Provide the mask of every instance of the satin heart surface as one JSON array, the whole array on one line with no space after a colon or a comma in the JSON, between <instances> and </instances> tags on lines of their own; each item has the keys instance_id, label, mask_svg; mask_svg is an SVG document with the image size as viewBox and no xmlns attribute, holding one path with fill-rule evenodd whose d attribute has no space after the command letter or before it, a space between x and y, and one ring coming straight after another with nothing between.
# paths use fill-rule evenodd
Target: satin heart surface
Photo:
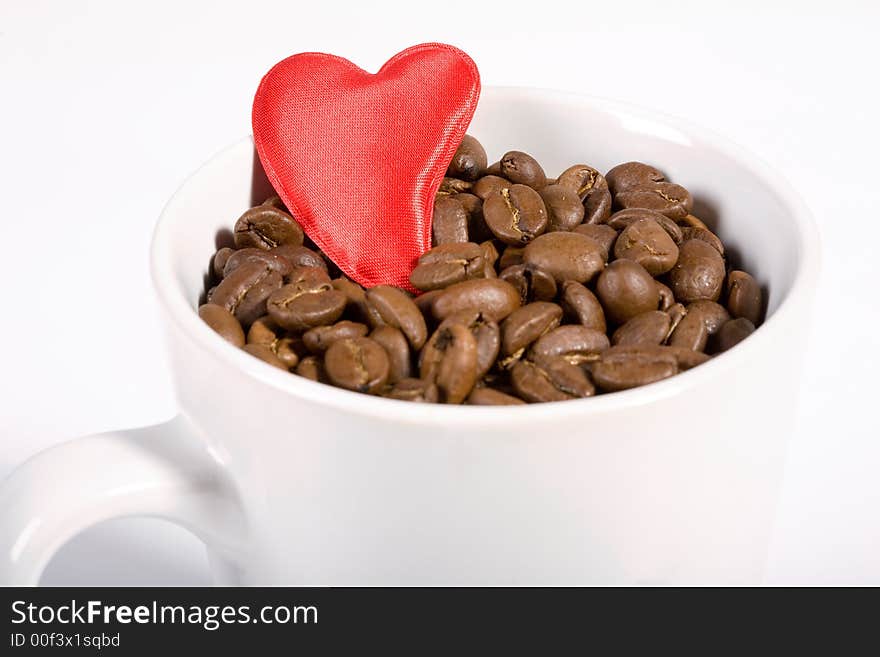
<instances>
[{"instance_id":1,"label":"satin heart surface","mask_svg":"<svg viewBox=\"0 0 880 657\"><path fill-rule=\"evenodd\" d=\"M253 135L259 158L273 187L308 235L346 276L365 286L388 284L411 289L409 275L418 257L431 247L431 221L434 197L449 164L471 120L479 98L480 82L476 64L462 51L446 44L421 44L395 55L374 75L339 57L318 53L299 53L278 63L263 78L256 93L253 108Z\"/></svg>"}]
</instances>

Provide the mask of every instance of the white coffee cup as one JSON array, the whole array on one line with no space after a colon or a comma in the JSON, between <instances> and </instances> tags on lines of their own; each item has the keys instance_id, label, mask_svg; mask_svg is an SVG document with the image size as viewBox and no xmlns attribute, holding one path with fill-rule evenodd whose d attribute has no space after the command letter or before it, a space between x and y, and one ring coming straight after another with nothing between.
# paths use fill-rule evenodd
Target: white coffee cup
<instances>
[{"instance_id":1,"label":"white coffee cup","mask_svg":"<svg viewBox=\"0 0 880 657\"><path fill-rule=\"evenodd\" d=\"M818 268L818 242L809 212L787 184L752 156L705 131L667 117L620 104L543 90L486 88L469 132L479 138L493 158L514 147L533 153L551 175L576 162L603 169L633 159L653 163L692 192L703 215L769 294L768 318L758 331L732 350L692 370L656 384L584 400L515 407L450 407L399 402L344 391L276 370L225 342L197 317L196 308L217 232L229 228L242 211L268 193L249 138L218 154L186 181L163 211L152 245L152 274L165 321L181 414L168 424L77 439L36 456L12 475L0 489L0 584L34 584L53 553L74 534L101 520L128 515L161 516L183 525L205 540L217 583L338 585L425 584L755 583L761 580L774 516Z\"/></svg>"}]
</instances>

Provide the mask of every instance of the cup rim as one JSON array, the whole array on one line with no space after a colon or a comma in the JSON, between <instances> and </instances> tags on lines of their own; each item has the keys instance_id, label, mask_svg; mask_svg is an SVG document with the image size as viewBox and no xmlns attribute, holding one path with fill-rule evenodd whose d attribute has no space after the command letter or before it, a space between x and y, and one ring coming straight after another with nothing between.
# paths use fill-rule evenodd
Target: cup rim
<instances>
[{"instance_id":1,"label":"cup rim","mask_svg":"<svg viewBox=\"0 0 880 657\"><path fill-rule=\"evenodd\" d=\"M790 289L772 315L748 338L734 348L696 367L664 380L631 389L582 399L517 406L483 406L423 404L366 395L295 376L264 363L225 341L201 320L175 279L171 245L174 238L175 203L192 180L210 165L248 142L252 144L252 137L243 138L215 153L182 182L164 207L154 230L151 246L151 273L156 294L163 311L195 345L235 368L244 375L298 398L349 413L412 424L437 424L451 426L492 426L607 413L645 406L685 392L740 367L766 344L787 338L782 318L794 308L809 302L816 284L820 265L818 233L812 214L803 200L783 176L751 152L713 131L679 118L633 104L572 92L521 86L487 86L482 91L512 97L529 97L552 102L553 98L575 100L607 113L627 115L666 125L698 139L770 185L790 216L785 220L793 222L798 240L796 251L798 261Z\"/></svg>"}]
</instances>

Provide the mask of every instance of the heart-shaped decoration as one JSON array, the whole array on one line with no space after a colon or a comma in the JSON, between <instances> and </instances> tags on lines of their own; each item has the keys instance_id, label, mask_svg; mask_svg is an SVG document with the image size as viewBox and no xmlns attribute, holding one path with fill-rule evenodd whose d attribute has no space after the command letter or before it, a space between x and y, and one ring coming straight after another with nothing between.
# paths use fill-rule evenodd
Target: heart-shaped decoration
<instances>
[{"instance_id":1,"label":"heart-shaped decoration","mask_svg":"<svg viewBox=\"0 0 880 657\"><path fill-rule=\"evenodd\" d=\"M270 182L307 234L346 275L364 286L388 284L412 289L408 277L418 257L431 247L431 221L435 194L476 109L480 88L477 66L463 51L448 45L432 43L415 46L395 55L374 75L342 58L322 53L303 53L292 56L275 65L262 79L253 104L253 131L257 152Z\"/></svg>"}]
</instances>

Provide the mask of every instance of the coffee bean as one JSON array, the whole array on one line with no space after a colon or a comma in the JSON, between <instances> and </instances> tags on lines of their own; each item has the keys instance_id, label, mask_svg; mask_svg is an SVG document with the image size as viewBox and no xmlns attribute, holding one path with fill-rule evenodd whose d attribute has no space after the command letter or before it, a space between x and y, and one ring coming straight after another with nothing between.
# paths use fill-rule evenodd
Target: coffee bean
<instances>
[{"instance_id":1,"label":"coffee bean","mask_svg":"<svg viewBox=\"0 0 880 657\"><path fill-rule=\"evenodd\" d=\"M688 313L686 307L680 303L675 303L665 310L670 319L670 326L665 341L668 340L672 333L681 321Z\"/></svg>"},{"instance_id":2,"label":"coffee bean","mask_svg":"<svg viewBox=\"0 0 880 657\"><path fill-rule=\"evenodd\" d=\"M652 166L638 162L628 162L617 166L606 172L605 179L613 195L634 187L639 187L665 181L664 175Z\"/></svg>"},{"instance_id":3,"label":"coffee bean","mask_svg":"<svg viewBox=\"0 0 880 657\"><path fill-rule=\"evenodd\" d=\"M610 392L628 389L665 379L678 373L678 364L674 355L659 348L647 345L635 347L630 346L609 348L602 353L597 361L592 364L591 372L594 383L603 391Z\"/></svg>"},{"instance_id":4,"label":"coffee bean","mask_svg":"<svg viewBox=\"0 0 880 657\"><path fill-rule=\"evenodd\" d=\"M457 283L443 290L434 301L432 310L434 315L437 319L442 320L453 314L467 310L481 311L486 317L499 322L521 305L519 294L513 286L501 279L477 279Z\"/></svg>"},{"instance_id":5,"label":"coffee bean","mask_svg":"<svg viewBox=\"0 0 880 657\"><path fill-rule=\"evenodd\" d=\"M608 265L600 275L596 287L597 295L608 317L615 323L621 324L641 313L657 309L659 305L659 291L654 280L644 267L632 260L616 260Z\"/></svg>"},{"instance_id":6,"label":"coffee bean","mask_svg":"<svg viewBox=\"0 0 880 657\"><path fill-rule=\"evenodd\" d=\"M614 252L616 258L632 260L639 263L654 277L668 272L676 263L678 259L678 248L673 240L659 224L651 219L639 219L625 228L620 234L615 243Z\"/></svg>"},{"instance_id":7,"label":"coffee bean","mask_svg":"<svg viewBox=\"0 0 880 657\"><path fill-rule=\"evenodd\" d=\"M693 205L693 200L689 192L682 186L665 182L661 182L642 187L634 187L618 193L614 196L614 201L620 208L644 208L654 210L673 219L682 219L688 215Z\"/></svg>"},{"instance_id":8,"label":"coffee bean","mask_svg":"<svg viewBox=\"0 0 880 657\"><path fill-rule=\"evenodd\" d=\"M680 371L685 371L704 363L712 358L705 353L692 350L680 347L664 346L660 348L666 350L675 358Z\"/></svg>"},{"instance_id":9,"label":"coffee bean","mask_svg":"<svg viewBox=\"0 0 880 657\"><path fill-rule=\"evenodd\" d=\"M400 329L389 326L375 328L370 335L372 339L384 348L389 358L389 373L388 382L393 384L411 377L411 354L408 340Z\"/></svg>"},{"instance_id":10,"label":"coffee bean","mask_svg":"<svg viewBox=\"0 0 880 657\"><path fill-rule=\"evenodd\" d=\"M483 277L490 278L498 277L494 267L499 258L499 253L493 241L487 240L480 244L480 247L482 252L484 265L483 270Z\"/></svg>"},{"instance_id":11,"label":"coffee bean","mask_svg":"<svg viewBox=\"0 0 880 657\"><path fill-rule=\"evenodd\" d=\"M511 187L513 183L506 179L497 175L486 175L479 179L472 187L471 192L484 202L490 196L501 191L503 189Z\"/></svg>"},{"instance_id":12,"label":"coffee bean","mask_svg":"<svg viewBox=\"0 0 880 657\"><path fill-rule=\"evenodd\" d=\"M502 345L501 354L506 357L520 354L536 340L558 326L562 318L563 311L561 307L554 303L539 301L522 306L509 315L501 325Z\"/></svg>"},{"instance_id":13,"label":"coffee bean","mask_svg":"<svg viewBox=\"0 0 880 657\"><path fill-rule=\"evenodd\" d=\"M548 358L561 357L574 364L586 363L595 360L599 354L610 346L609 339L605 333L580 325L562 325L541 336L533 345L529 352L529 358L534 361L541 361Z\"/></svg>"},{"instance_id":14,"label":"coffee bean","mask_svg":"<svg viewBox=\"0 0 880 657\"><path fill-rule=\"evenodd\" d=\"M603 175L596 169L587 165L574 165L563 171L557 179L556 184L569 189L573 191L581 201L584 201L590 192L598 190L608 190L608 185Z\"/></svg>"},{"instance_id":15,"label":"coffee bean","mask_svg":"<svg viewBox=\"0 0 880 657\"><path fill-rule=\"evenodd\" d=\"M223 307L234 315L243 326L248 326L259 317L266 314L267 298L282 286L282 276L263 263L250 262L242 265L225 277L208 298L209 302Z\"/></svg>"},{"instance_id":16,"label":"coffee bean","mask_svg":"<svg viewBox=\"0 0 880 657\"><path fill-rule=\"evenodd\" d=\"M721 256L724 256L724 247L722 242L716 235L707 229L694 227L685 227L681 229L683 237L683 239L697 239L705 242L717 250Z\"/></svg>"},{"instance_id":17,"label":"coffee bean","mask_svg":"<svg viewBox=\"0 0 880 657\"><path fill-rule=\"evenodd\" d=\"M378 393L388 381L390 366L388 355L378 343L367 337L340 339L329 346L324 359L324 368L327 376L334 385L354 391L373 394Z\"/></svg>"},{"instance_id":18,"label":"coffee bean","mask_svg":"<svg viewBox=\"0 0 880 657\"><path fill-rule=\"evenodd\" d=\"M524 263L549 274L560 284L568 280L584 283L588 282L603 269L605 263L602 252L602 247L594 240L578 233L568 232L553 232L540 236L527 246L523 255Z\"/></svg>"},{"instance_id":19,"label":"coffee bean","mask_svg":"<svg viewBox=\"0 0 880 657\"><path fill-rule=\"evenodd\" d=\"M718 350L723 352L733 347L747 337L756 330L754 324L748 319L744 317L732 319L727 322L720 328L717 338Z\"/></svg>"},{"instance_id":20,"label":"coffee bean","mask_svg":"<svg viewBox=\"0 0 880 657\"><path fill-rule=\"evenodd\" d=\"M287 371L288 369L287 365L279 359L275 353L267 346L260 344L246 344L241 348L246 352L253 356L274 367Z\"/></svg>"},{"instance_id":21,"label":"coffee bean","mask_svg":"<svg viewBox=\"0 0 880 657\"><path fill-rule=\"evenodd\" d=\"M659 281L655 281L660 298L659 309L666 312L671 306L675 304L675 299L672 290L667 286Z\"/></svg>"},{"instance_id":22,"label":"coffee bean","mask_svg":"<svg viewBox=\"0 0 880 657\"><path fill-rule=\"evenodd\" d=\"M315 356L308 356L300 361L295 371L296 374L304 378L317 382L325 381L325 373L323 365L320 359Z\"/></svg>"},{"instance_id":23,"label":"coffee bean","mask_svg":"<svg viewBox=\"0 0 880 657\"><path fill-rule=\"evenodd\" d=\"M488 164L487 156L485 150L478 140L466 134L450 162L447 174L451 176L472 181L477 179Z\"/></svg>"},{"instance_id":24,"label":"coffee bean","mask_svg":"<svg viewBox=\"0 0 880 657\"><path fill-rule=\"evenodd\" d=\"M440 401L446 403L460 403L466 399L477 381L477 347L475 338L468 328L460 324L451 323L436 330L422 351L420 361L420 375L422 379L436 383L440 396Z\"/></svg>"},{"instance_id":25,"label":"coffee bean","mask_svg":"<svg viewBox=\"0 0 880 657\"><path fill-rule=\"evenodd\" d=\"M416 378L408 378L400 381L393 385L391 389L386 393L386 397L399 400L423 403L437 403L439 400L439 391L435 383Z\"/></svg>"},{"instance_id":26,"label":"coffee bean","mask_svg":"<svg viewBox=\"0 0 880 657\"><path fill-rule=\"evenodd\" d=\"M424 344L427 338L427 327L424 317L410 296L401 290L391 286L382 285L374 287L366 291L367 303L377 310L385 324L400 329L407 338L414 349L420 349Z\"/></svg>"},{"instance_id":27,"label":"coffee bean","mask_svg":"<svg viewBox=\"0 0 880 657\"><path fill-rule=\"evenodd\" d=\"M583 203L585 209L584 222L587 224L601 224L607 222L611 214L613 203L612 196L608 189L595 189L589 192Z\"/></svg>"},{"instance_id":28,"label":"coffee bean","mask_svg":"<svg viewBox=\"0 0 880 657\"><path fill-rule=\"evenodd\" d=\"M700 219L692 214L688 214L688 215L679 221L683 226L697 228L704 230L709 230L708 226Z\"/></svg>"},{"instance_id":29,"label":"coffee bean","mask_svg":"<svg viewBox=\"0 0 880 657\"><path fill-rule=\"evenodd\" d=\"M225 266L229 258L236 251L229 247L222 247L214 255L212 259L211 268L215 280L223 279Z\"/></svg>"},{"instance_id":30,"label":"coffee bean","mask_svg":"<svg viewBox=\"0 0 880 657\"><path fill-rule=\"evenodd\" d=\"M498 262L498 268L502 271L512 266L518 265L523 263L523 259L524 247L507 246L502 253Z\"/></svg>"},{"instance_id":31,"label":"coffee bean","mask_svg":"<svg viewBox=\"0 0 880 657\"><path fill-rule=\"evenodd\" d=\"M603 259L607 262L611 253L618 234L616 230L608 225L604 224L581 224L573 229L573 232L579 233L588 237L594 240L601 246Z\"/></svg>"},{"instance_id":32,"label":"coffee bean","mask_svg":"<svg viewBox=\"0 0 880 657\"><path fill-rule=\"evenodd\" d=\"M604 334L606 330L606 322L603 308L593 292L581 284L575 281L565 281L562 286L562 295L561 304L567 316L574 321L588 328L596 330Z\"/></svg>"},{"instance_id":33,"label":"coffee bean","mask_svg":"<svg viewBox=\"0 0 880 657\"><path fill-rule=\"evenodd\" d=\"M760 287L755 279L745 271L733 270L727 275L727 288L728 296L727 307L733 317L747 319L756 326L760 321L763 307L763 301Z\"/></svg>"},{"instance_id":34,"label":"coffee bean","mask_svg":"<svg viewBox=\"0 0 880 657\"><path fill-rule=\"evenodd\" d=\"M434 301L443 291L443 289L436 289L421 294L414 298L414 302L428 322L433 317L433 305Z\"/></svg>"},{"instance_id":35,"label":"coffee bean","mask_svg":"<svg viewBox=\"0 0 880 657\"><path fill-rule=\"evenodd\" d=\"M432 222L433 242L438 245L463 242L468 242L468 216L462 204L453 196L438 197L434 204L434 210Z\"/></svg>"},{"instance_id":36,"label":"coffee bean","mask_svg":"<svg viewBox=\"0 0 880 657\"><path fill-rule=\"evenodd\" d=\"M234 227L234 240L237 248L253 247L268 250L283 245L298 246L303 243L304 235L302 229L289 214L270 205L261 205L249 209L239 218Z\"/></svg>"},{"instance_id":37,"label":"coffee bean","mask_svg":"<svg viewBox=\"0 0 880 657\"><path fill-rule=\"evenodd\" d=\"M331 325L314 327L305 332L302 337L304 344L311 353L322 354L335 342L342 339L356 338L366 336L368 332L367 326L361 323L344 320Z\"/></svg>"},{"instance_id":38,"label":"coffee bean","mask_svg":"<svg viewBox=\"0 0 880 657\"><path fill-rule=\"evenodd\" d=\"M261 205L270 206L283 211L288 214L290 214L285 204L278 195L273 195L265 199Z\"/></svg>"},{"instance_id":39,"label":"coffee bean","mask_svg":"<svg viewBox=\"0 0 880 657\"><path fill-rule=\"evenodd\" d=\"M470 279L484 277L485 271L484 250L480 245L469 242L438 245L428 251L419 258L417 266L413 270L410 276L410 283L418 289L427 291L443 288L455 283Z\"/></svg>"},{"instance_id":40,"label":"coffee bean","mask_svg":"<svg viewBox=\"0 0 880 657\"><path fill-rule=\"evenodd\" d=\"M263 264L277 272L283 277L288 275L292 269L290 262L285 258L278 255L270 251L256 248L245 248L233 252L226 261L223 271L223 277L227 276L233 271L246 262L255 262Z\"/></svg>"},{"instance_id":41,"label":"coffee bean","mask_svg":"<svg viewBox=\"0 0 880 657\"><path fill-rule=\"evenodd\" d=\"M555 279L544 271L528 265L522 264L506 268L499 274L499 278L513 285L519 293L522 304L532 301L548 301L553 299L557 292L557 285Z\"/></svg>"},{"instance_id":42,"label":"coffee bean","mask_svg":"<svg viewBox=\"0 0 880 657\"><path fill-rule=\"evenodd\" d=\"M725 263L718 251L703 241L695 239L683 241L679 248L679 257L675 267L671 270L669 279L671 288L677 300L684 302L689 302L701 299L715 301L719 298L725 278Z\"/></svg>"},{"instance_id":43,"label":"coffee bean","mask_svg":"<svg viewBox=\"0 0 880 657\"><path fill-rule=\"evenodd\" d=\"M315 288L321 286L331 285L331 280L326 270L319 267L305 266L298 266L292 268L285 278L285 283L290 284L297 284L304 287Z\"/></svg>"},{"instance_id":44,"label":"coffee bean","mask_svg":"<svg viewBox=\"0 0 880 657\"><path fill-rule=\"evenodd\" d=\"M473 242L482 242L493 239L494 237L485 222L483 211L483 200L471 193L459 193L455 198L463 206L468 218L467 229L469 240Z\"/></svg>"},{"instance_id":45,"label":"coffee bean","mask_svg":"<svg viewBox=\"0 0 880 657\"><path fill-rule=\"evenodd\" d=\"M621 231L636 222L645 219L652 220L659 224L667 233L678 246L683 240L683 229L670 218L660 213L653 210L642 208L631 208L617 211L608 220L608 225L617 231Z\"/></svg>"},{"instance_id":46,"label":"coffee bean","mask_svg":"<svg viewBox=\"0 0 880 657\"><path fill-rule=\"evenodd\" d=\"M271 253L278 255L288 260L292 267L318 267L327 270L327 265L323 258L316 252L304 246L287 244L272 249Z\"/></svg>"},{"instance_id":47,"label":"coffee bean","mask_svg":"<svg viewBox=\"0 0 880 657\"><path fill-rule=\"evenodd\" d=\"M558 184L553 184L540 189L540 195L546 208L548 219L546 231L568 231L579 225L584 219L584 207L576 192L569 188Z\"/></svg>"},{"instance_id":48,"label":"coffee bean","mask_svg":"<svg viewBox=\"0 0 880 657\"><path fill-rule=\"evenodd\" d=\"M307 354L307 350L301 338L290 335L268 315L264 315L253 323L247 333L247 343L263 345L271 350L287 369L292 369L297 366L301 358Z\"/></svg>"},{"instance_id":49,"label":"coffee bean","mask_svg":"<svg viewBox=\"0 0 880 657\"><path fill-rule=\"evenodd\" d=\"M471 392L467 399L467 403L471 405L485 405L489 406L510 405L525 405L524 401L518 398L495 389L487 387L478 387Z\"/></svg>"},{"instance_id":50,"label":"coffee bean","mask_svg":"<svg viewBox=\"0 0 880 657\"><path fill-rule=\"evenodd\" d=\"M448 177L444 177L438 189L437 196L443 196L454 195L470 191L474 185L469 181L447 176Z\"/></svg>"},{"instance_id":51,"label":"coffee bean","mask_svg":"<svg viewBox=\"0 0 880 657\"><path fill-rule=\"evenodd\" d=\"M199 317L224 339L237 347L242 347L245 343L245 339L244 332L240 324L233 314L223 307L215 304L204 304L198 308Z\"/></svg>"},{"instance_id":52,"label":"coffee bean","mask_svg":"<svg viewBox=\"0 0 880 657\"><path fill-rule=\"evenodd\" d=\"M685 348L694 351L703 351L706 346L709 334L703 315L698 311L688 311L680 320L675 329L670 333L668 344L672 346Z\"/></svg>"},{"instance_id":53,"label":"coffee bean","mask_svg":"<svg viewBox=\"0 0 880 657\"><path fill-rule=\"evenodd\" d=\"M687 307L687 312L699 314L708 331L710 336L717 334L723 324L728 321L731 317L727 310L718 303L706 300L699 300L690 303Z\"/></svg>"},{"instance_id":54,"label":"coffee bean","mask_svg":"<svg viewBox=\"0 0 880 657\"><path fill-rule=\"evenodd\" d=\"M516 184L527 185L535 189L543 187L546 183L547 177L543 169L533 157L521 151L510 151L502 157L500 164L501 175Z\"/></svg>"},{"instance_id":55,"label":"coffee bean","mask_svg":"<svg viewBox=\"0 0 880 657\"><path fill-rule=\"evenodd\" d=\"M518 395L528 402L535 403L566 400L589 397L595 394L595 388L584 371L579 367L570 363L562 358L549 358L537 363L526 361L518 361L511 371L511 381Z\"/></svg>"},{"instance_id":56,"label":"coffee bean","mask_svg":"<svg viewBox=\"0 0 880 657\"><path fill-rule=\"evenodd\" d=\"M525 185L516 184L508 188L504 188L485 199L483 207L483 215L487 226L498 239L507 244L524 246L546 230L548 220L547 211L540 195L533 189Z\"/></svg>"},{"instance_id":57,"label":"coffee bean","mask_svg":"<svg viewBox=\"0 0 880 657\"><path fill-rule=\"evenodd\" d=\"M670 318L668 314L659 310L652 310L635 316L619 327L612 336L612 345L633 345L644 344L659 345L666 339L670 326Z\"/></svg>"},{"instance_id":58,"label":"coffee bean","mask_svg":"<svg viewBox=\"0 0 880 657\"><path fill-rule=\"evenodd\" d=\"M346 308L345 313L352 319L366 324L371 327L375 327L385 325L377 310L373 308L367 303L365 291L361 286L345 277L340 277L331 282L333 288L344 294L346 298Z\"/></svg>"},{"instance_id":59,"label":"coffee bean","mask_svg":"<svg viewBox=\"0 0 880 657\"><path fill-rule=\"evenodd\" d=\"M501 345L500 328L497 322L484 316L482 312L476 311L465 311L451 315L438 326L438 331L453 324L464 326L470 331L476 341L477 357L477 379L481 378L487 374L495 362L499 354Z\"/></svg>"},{"instance_id":60,"label":"coffee bean","mask_svg":"<svg viewBox=\"0 0 880 657\"><path fill-rule=\"evenodd\" d=\"M279 325L289 330L304 331L317 326L328 325L337 321L345 309L347 300L345 294L333 288L330 283L313 284L291 283L276 291L269 297L267 305L268 312Z\"/></svg>"}]
</instances>

